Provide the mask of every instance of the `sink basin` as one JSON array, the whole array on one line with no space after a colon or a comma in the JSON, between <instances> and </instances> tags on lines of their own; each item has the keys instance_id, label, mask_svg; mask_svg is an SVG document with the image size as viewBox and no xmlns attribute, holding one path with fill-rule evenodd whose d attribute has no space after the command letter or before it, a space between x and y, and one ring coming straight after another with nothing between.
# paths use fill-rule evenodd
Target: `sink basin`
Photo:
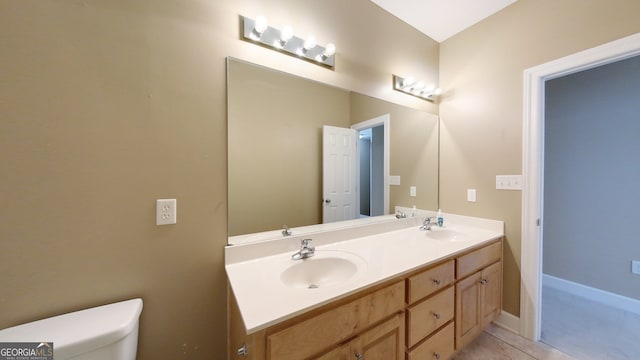
<instances>
[{"instance_id":1,"label":"sink basin","mask_svg":"<svg viewBox=\"0 0 640 360\"><path fill-rule=\"evenodd\" d=\"M426 237L436 240L461 241L462 240L468 239L468 235L453 228L445 228L433 227L428 231L426 233Z\"/></svg>"},{"instance_id":2,"label":"sink basin","mask_svg":"<svg viewBox=\"0 0 640 360\"><path fill-rule=\"evenodd\" d=\"M310 289L325 288L343 283L352 279L363 272L365 265L364 260L355 254L339 251L316 251L315 256L302 260L292 260L292 265L285 269L281 274L280 279L285 286L302 289Z\"/></svg>"}]
</instances>

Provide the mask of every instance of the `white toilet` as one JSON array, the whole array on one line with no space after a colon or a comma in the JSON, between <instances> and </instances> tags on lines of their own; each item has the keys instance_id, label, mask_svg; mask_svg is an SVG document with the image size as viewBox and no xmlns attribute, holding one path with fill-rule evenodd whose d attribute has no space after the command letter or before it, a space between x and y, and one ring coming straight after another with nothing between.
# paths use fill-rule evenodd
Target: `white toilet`
<instances>
[{"instance_id":1,"label":"white toilet","mask_svg":"<svg viewBox=\"0 0 640 360\"><path fill-rule=\"evenodd\" d=\"M143 300L138 298L61 315L5 329L0 331L0 342L53 342L53 354L55 360L135 360L137 351L139 318L143 305Z\"/></svg>"}]
</instances>

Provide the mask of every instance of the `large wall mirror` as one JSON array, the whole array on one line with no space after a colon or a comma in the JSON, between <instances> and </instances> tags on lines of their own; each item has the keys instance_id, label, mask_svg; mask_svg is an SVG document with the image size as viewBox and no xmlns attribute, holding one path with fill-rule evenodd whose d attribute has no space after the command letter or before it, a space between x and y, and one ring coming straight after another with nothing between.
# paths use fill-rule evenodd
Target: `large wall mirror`
<instances>
[{"instance_id":1,"label":"large wall mirror","mask_svg":"<svg viewBox=\"0 0 640 360\"><path fill-rule=\"evenodd\" d=\"M228 82L228 215L230 244L236 236L279 230L285 225L293 229L323 223L323 209L326 205L323 190L323 126L348 129L357 124L373 123L372 128L357 129L358 155L358 207L356 216L364 218L393 213L396 205L435 211L438 207L438 159L439 123L436 115L392 103L232 58L227 58ZM386 144L388 174L400 180L400 185L390 184L382 171L384 158ZM411 196L411 187L415 187L415 196ZM386 202L382 193L387 188Z\"/></svg>"}]
</instances>

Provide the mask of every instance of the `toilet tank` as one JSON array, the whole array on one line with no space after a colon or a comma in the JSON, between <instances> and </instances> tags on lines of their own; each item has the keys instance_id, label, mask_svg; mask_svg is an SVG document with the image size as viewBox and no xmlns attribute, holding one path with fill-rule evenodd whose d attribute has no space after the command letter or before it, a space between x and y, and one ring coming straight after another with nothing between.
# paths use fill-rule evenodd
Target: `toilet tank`
<instances>
[{"instance_id":1,"label":"toilet tank","mask_svg":"<svg viewBox=\"0 0 640 360\"><path fill-rule=\"evenodd\" d=\"M0 342L53 342L53 352L55 360L135 360L137 350L139 318L143 305L142 299L138 298L65 314L5 329L0 331Z\"/></svg>"}]
</instances>

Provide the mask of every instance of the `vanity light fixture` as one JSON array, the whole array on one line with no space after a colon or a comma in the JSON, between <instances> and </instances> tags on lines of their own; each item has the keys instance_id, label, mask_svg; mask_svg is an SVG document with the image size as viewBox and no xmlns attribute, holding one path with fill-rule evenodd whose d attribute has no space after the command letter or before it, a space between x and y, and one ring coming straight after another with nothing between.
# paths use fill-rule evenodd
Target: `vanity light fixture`
<instances>
[{"instance_id":1,"label":"vanity light fixture","mask_svg":"<svg viewBox=\"0 0 640 360\"><path fill-rule=\"evenodd\" d=\"M243 34L243 39L289 55L295 56L314 63L333 69L335 65L335 56L336 48L334 44L330 43L325 47L318 45L315 36L310 36L305 39L297 37L293 34L293 29L290 25L285 26L280 30L274 27L268 25L267 19L263 16L258 16L255 20L244 16L240 16L242 22Z\"/></svg>"},{"instance_id":2,"label":"vanity light fixture","mask_svg":"<svg viewBox=\"0 0 640 360\"><path fill-rule=\"evenodd\" d=\"M417 81L412 77L408 77L404 78L397 75L393 75L393 89L425 100L433 102L438 95L442 94L442 90L434 85L427 86L424 81Z\"/></svg>"}]
</instances>

